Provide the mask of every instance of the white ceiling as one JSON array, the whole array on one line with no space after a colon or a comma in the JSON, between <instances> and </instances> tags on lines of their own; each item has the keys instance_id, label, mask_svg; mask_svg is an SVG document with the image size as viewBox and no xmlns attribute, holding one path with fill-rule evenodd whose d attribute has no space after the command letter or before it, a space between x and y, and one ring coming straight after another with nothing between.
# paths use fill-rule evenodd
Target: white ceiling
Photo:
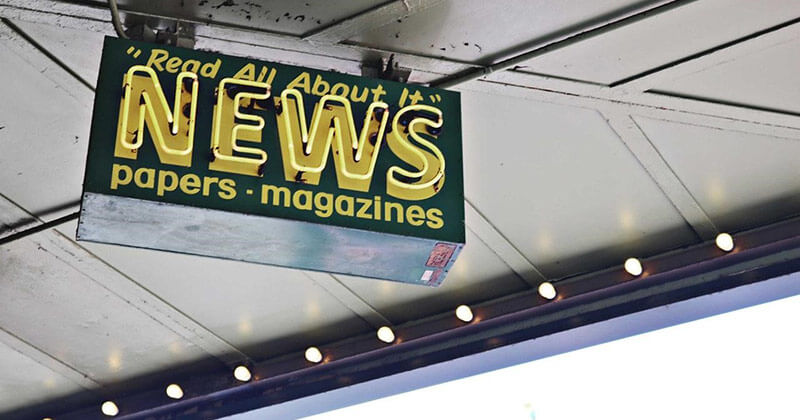
<instances>
[{"instance_id":1,"label":"white ceiling","mask_svg":"<svg viewBox=\"0 0 800 420\"><path fill-rule=\"evenodd\" d=\"M528 59L520 69L500 71L461 86L468 244L443 286L439 289L74 241L75 222L0 247L0 413L85 389L94 390L211 356L224 362L275 357L365 332L452 310L458 304L484 301L535 287L543 279L553 280L618 265L629 255L648 256L711 239L718 230L734 232L800 214L800 75L800 32L790 20L800 17L800 4L793 1L699 0ZM667 2L601 1L512 1L500 6L481 1L342 2L336 10L327 2L264 1L232 8L186 0L187 7L160 12L206 22L197 27L197 45L269 60L356 73L362 58L396 52L400 65L412 68L412 80L428 81L507 57L522 47L537 46L639 7ZM0 62L0 147L0 227L0 236L75 211L81 191L93 96L103 36L112 32L105 4L6 0L0 10ZM121 1L122 10L155 11L156 1ZM369 8L353 25L310 33Z\"/></svg>"}]
</instances>

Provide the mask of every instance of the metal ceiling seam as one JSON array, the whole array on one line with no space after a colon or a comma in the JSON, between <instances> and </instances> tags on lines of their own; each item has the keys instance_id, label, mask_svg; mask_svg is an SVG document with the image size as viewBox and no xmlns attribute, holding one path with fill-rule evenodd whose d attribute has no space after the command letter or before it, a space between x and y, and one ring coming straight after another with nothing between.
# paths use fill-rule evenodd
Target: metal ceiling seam
<instances>
[{"instance_id":1,"label":"metal ceiling seam","mask_svg":"<svg viewBox=\"0 0 800 420\"><path fill-rule=\"evenodd\" d=\"M365 301L362 297L342 283L335 275L327 273L304 270L302 273L325 291L366 323L377 329L383 326L390 326L394 325L386 317L376 309Z\"/></svg>"},{"instance_id":2,"label":"metal ceiling seam","mask_svg":"<svg viewBox=\"0 0 800 420\"><path fill-rule=\"evenodd\" d=\"M662 83L668 82L687 75L702 71L775 46L800 39L800 18L795 18L715 47L647 71L616 82L610 85L618 95L637 94L655 88Z\"/></svg>"},{"instance_id":3,"label":"metal ceiling seam","mask_svg":"<svg viewBox=\"0 0 800 420\"><path fill-rule=\"evenodd\" d=\"M118 274L121 280L114 282L109 280L115 276L90 276L96 283L113 293L150 318L169 330L197 346L210 355L227 364L234 364L248 361L251 359L232 344L209 329L202 324L111 264L77 243L71 238L56 231L51 231L64 240L68 246L72 246L87 254L94 261Z\"/></svg>"},{"instance_id":4,"label":"metal ceiling seam","mask_svg":"<svg viewBox=\"0 0 800 420\"><path fill-rule=\"evenodd\" d=\"M30 64L35 68L39 69L42 74L62 89L79 104L83 104L92 103L93 92L70 72L66 71L60 64L54 61L40 50L39 48L14 30L11 26L7 25L5 19L0 20L0 48L4 47L11 52Z\"/></svg>"},{"instance_id":5,"label":"metal ceiling seam","mask_svg":"<svg viewBox=\"0 0 800 420\"><path fill-rule=\"evenodd\" d=\"M474 70L448 76L442 79L433 81L430 85L441 88L449 88L459 84L487 76L490 74L512 68L529 60L540 56L581 42L627 26L692 3L698 0L660 0L636 8L607 21L598 23L593 22L579 29L571 31L567 34L545 41L533 48L529 48L520 53L496 63Z\"/></svg>"},{"instance_id":6,"label":"metal ceiling seam","mask_svg":"<svg viewBox=\"0 0 800 420\"><path fill-rule=\"evenodd\" d=\"M11 21L5 18L0 18L0 21L23 38L26 41L32 45L33 47L59 66L66 72L91 91L94 92L95 88L93 84L86 80L38 42L21 28L16 25Z\"/></svg>"},{"instance_id":7,"label":"metal ceiling seam","mask_svg":"<svg viewBox=\"0 0 800 420\"><path fill-rule=\"evenodd\" d=\"M339 43L368 30L380 27L396 19L402 19L425 10L443 2L443 0L394 0L346 18L336 23L302 36L302 38L314 43L331 44Z\"/></svg>"},{"instance_id":8,"label":"metal ceiling seam","mask_svg":"<svg viewBox=\"0 0 800 420\"><path fill-rule=\"evenodd\" d=\"M92 379L86 374L53 355L46 352L0 326L0 342L6 345L13 350L27 358L52 371L87 390L94 390L100 388L101 384Z\"/></svg>"},{"instance_id":9,"label":"metal ceiling seam","mask_svg":"<svg viewBox=\"0 0 800 420\"><path fill-rule=\"evenodd\" d=\"M800 117L789 114L778 113L673 96L645 92L636 96L617 97L612 94L611 88L515 71L506 71L492 75L488 78L465 83L456 89L503 95L549 103L614 112L623 112L634 115L707 127L796 140L800 140Z\"/></svg>"},{"instance_id":10,"label":"metal ceiling seam","mask_svg":"<svg viewBox=\"0 0 800 420\"><path fill-rule=\"evenodd\" d=\"M471 222L467 224L467 228L471 231L482 241L525 283L532 288L538 288L539 284L547 279L537 267L515 247L511 241L507 238L473 205L471 201L467 198L465 204L466 219Z\"/></svg>"},{"instance_id":11,"label":"metal ceiling seam","mask_svg":"<svg viewBox=\"0 0 800 420\"><path fill-rule=\"evenodd\" d=\"M210 355L226 363L238 363L249 359L243 352L183 312L173 306L132 278L79 244L69 237L55 230L51 229L26 239L36 242L47 240L52 246L47 247L48 252L111 293L115 295L160 325L197 346ZM0 198L9 203L21 212L39 221L37 217L0 193Z\"/></svg>"},{"instance_id":12,"label":"metal ceiling seam","mask_svg":"<svg viewBox=\"0 0 800 420\"><path fill-rule=\"evenodd\" d=\"M715 238L719 231L708 215L641 128L632 116L622 113L599 112L609 126L647 173L662 193L696 234L701 241L707 241Z\"/></svg>"}]
</instances>

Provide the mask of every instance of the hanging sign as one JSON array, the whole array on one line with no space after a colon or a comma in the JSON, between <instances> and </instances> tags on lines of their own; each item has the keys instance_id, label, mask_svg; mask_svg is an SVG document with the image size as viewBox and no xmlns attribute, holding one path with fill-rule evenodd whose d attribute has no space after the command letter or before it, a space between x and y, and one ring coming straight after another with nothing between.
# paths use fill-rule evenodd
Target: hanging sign
<instances>
[{"instance_id":1,"label":"hanging sign","mask_svg":"<svg viewBox=\"0 0 800 420\"><path fill-rule=\"evenodd\" d=\"M78 239L438 286L450 269L465 242L460 106L459 93L442 90L205 52L106 37L94 105Z\"/></svg>"}]
</instances>

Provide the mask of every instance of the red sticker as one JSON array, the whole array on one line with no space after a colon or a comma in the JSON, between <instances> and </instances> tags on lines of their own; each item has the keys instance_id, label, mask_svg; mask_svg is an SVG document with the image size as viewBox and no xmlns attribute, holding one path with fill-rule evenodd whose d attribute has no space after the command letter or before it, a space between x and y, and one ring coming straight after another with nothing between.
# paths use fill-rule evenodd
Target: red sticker
<instances>
[{"instance_id":1,"label":"red sticker","mask_svg":"<svg viewBox=\"0 0 800 420\"><path fill-rule=\"evenodd\" d=\"M447 265L450 260L456 249L455 245L443 243L437 243L434 247L427 261L426 266L430 267L434 267L443 268Z\"/></svg>"}]
</instances>

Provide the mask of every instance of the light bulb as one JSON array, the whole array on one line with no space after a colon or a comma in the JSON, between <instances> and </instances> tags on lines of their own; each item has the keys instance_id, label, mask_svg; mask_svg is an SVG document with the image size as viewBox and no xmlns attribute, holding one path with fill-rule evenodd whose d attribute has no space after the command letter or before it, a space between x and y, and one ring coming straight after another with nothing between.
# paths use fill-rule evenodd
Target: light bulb
<instances>
[{"instance_id":1,"label":"light bulb","mask_svg":"<svg viewBox=\"0 0 800 420\"><path fill-rule=\"evenodd\" d=\"M465 305L461 305L456 308L455 314L457 318L466 323L473 321L473 314L469 306Z\"/></svg>"},{"instance_id":2,"label":"light bulb","mask_svg":"<svg viewBox=\"0 0 800 420\"><path fill-rule=\"evenodd\" d=\"M166 389L166 393L169 398L175 399L177 400L183 398L184 394L182 389L179 385L175 384L169 384Z\"/></svg>"},{"instance_id":3,"label":"light bulb","mask_svg":"<svg viewBox=\"0 0 800 420\"><path fill-rule=\"evenodd\" d=\"M101 409L102 413L106 415L111 417L116 416L119 412L119 410L117 406L114 402L110 401L106 401L102 404Z\"/></svg>"},{"instance_id":4,"label":"light bulb","mask_svg":"<svg viewBox=\"0 0 800 420\"><path fill-rule=\"evenodd\" d=\"M320 350L316 347L311 346L307 349L305 353L305 358L310 362L314 363L318 363L322 361L323 357L323 356Z\"/></svg>"},{"instance_id":5,"label":"light bulb","mask_svg":"<svg viewBox=\"0 0 800 420\"><path fill-rule=\"evenodd\" d=\"M734 246L734 241L731 235L727 233L720 233L716 238L715 242L716 242L717 247L726 252L733 250Z\"/></svg>"},{"instance_id":6,"label":"light bulb","mask_svg":"<svg viewBox=\"0 0 800 420\"><path fill-rule=\"evenodd\" d=\"M378 339L386 343L391 343L395 341L395 335L390 327L386 326L381 326L377 331L377 335Z\"/></svg>"},{"instance_id":7,"label":"light bulb","mask_svg":"<svg viewBox=\"0 0 800 420\"><path fill-rule=\"evenodd\" d=\"M252 377L250 370L246 366L240 365L235 368L233 374L236 379L242 382L249 382Z\"/></svg>"},{"instance_id":8,"label":"light bulb","mask_svg":"<svg viewBox=\"0 0 800 420\"><path fill-rule=\"evenodd\" d=\"M552 283L548 282L542 282L538 288L538 293L544 298L550 300L554 299L557 295L556 290Z\"/></svg>"},{"instance_id":9,"label":"light bulb","mask_svg":"<svg viewBox=\"0 0 800 420\"><path fill-rule=\"evenodd\" d=\"M641 262L636 258L629 258L625 261L624 266L625 270L630 274L634 276L638 276L642 274L643 270Z\"/></svg>"}]
</instances>

